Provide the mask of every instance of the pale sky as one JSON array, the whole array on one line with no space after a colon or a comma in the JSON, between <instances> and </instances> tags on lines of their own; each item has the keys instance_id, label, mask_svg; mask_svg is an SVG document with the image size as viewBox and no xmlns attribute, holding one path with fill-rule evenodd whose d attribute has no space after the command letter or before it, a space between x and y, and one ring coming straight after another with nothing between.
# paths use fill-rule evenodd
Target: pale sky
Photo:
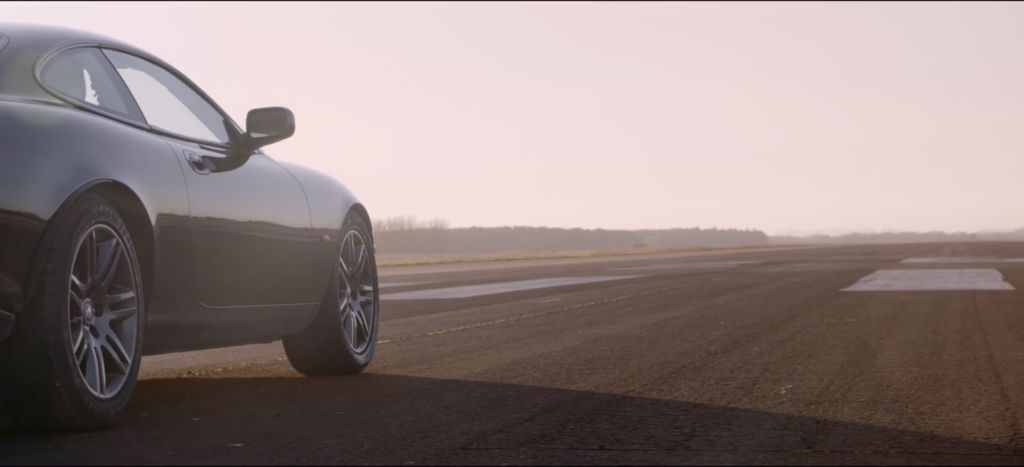
<instances>
[{"instance_id":1,"label":"pale sky","mask_svg":"<svg viewBox=\"0 0 1024 467\"><path fill-rule=\"evenodd\" d=\"M0 3L0 20L68 26L115 37L155 54L187 74L243 126L249 108L287 106L297 114L296 136L265 149L274 157L298 162L330 173L357 192L375 219L402 214L447 218L453 227L517 225L619 229L690 227L759 228L770 234L894 230L967 230L1024 228L1024 5L1009 3L747 3L531 3L347 4L257 3L74 3L54 4Z\"/></svg>"}]
</instances>

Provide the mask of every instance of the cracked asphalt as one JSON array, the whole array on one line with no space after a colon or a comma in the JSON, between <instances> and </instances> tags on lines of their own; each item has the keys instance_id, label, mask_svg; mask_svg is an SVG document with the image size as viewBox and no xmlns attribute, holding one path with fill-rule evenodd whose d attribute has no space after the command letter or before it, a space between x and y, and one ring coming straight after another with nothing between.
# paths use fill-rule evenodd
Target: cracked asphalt
<instances>
[{"instance_id":1,"label":"cracked asphalt","mask_svg":"<svg viewBox=\"0 0 1024 467\"><path fill-rule=\"evenodd\" d=\"M1024 243L965 243L825 247L381 268L382 282L405 284L386 288L387 293L546 278L617 275L611 268L721 261L719 267L631 269L628 273L644 277L453 299L383 301L378 355L365 373L356 376L306 378L291 369L279 343L146 357L132 403L114 428L93 433L0 435L0 464L675 464L1023 464L1024 458L1024 263L975 264L899 263L908 257L1024 257ZM994 268L1017 290L980 291L839 292L861 278L881 269L952 269Z\"/></svg>"}]
</instances>

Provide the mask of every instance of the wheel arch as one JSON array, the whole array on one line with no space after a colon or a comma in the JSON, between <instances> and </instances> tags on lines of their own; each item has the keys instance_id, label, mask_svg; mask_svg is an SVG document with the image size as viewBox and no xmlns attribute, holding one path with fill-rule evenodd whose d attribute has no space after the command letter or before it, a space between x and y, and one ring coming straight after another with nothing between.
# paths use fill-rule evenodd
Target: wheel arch
<instances>
[{"instance_id":1,"label":"wheel arch","mask_svg":"<svg viewBox=\"0 0 1024 467\"><path fill-rule=\"evenodd\" d=\"M365 223L370 232L371 238L373 237L372 221L366 208L360 203L356 201L349 209L349 213L351 213L360 216Z\"/></svg>"},{"instance_id":2,"label":"wheel arch","mask_svg":"<svg viewBox=\"0 0 1024 467\"><path fill-rule=\"evenodd\" d=\"M37 250L37 255L45 255L49 249L55 234L56 227L63 215L72 204L85 193L96 194L112 204L122 218L132 238L141 271L144 295L148 305L155 268L155 237L148 211L139 197L132 189L120 182L108 179L100 179L84 184L67 197L49 221L42 239L42 247ZM26 297L33 296L44 260L38 256L34 262Z\"/></svg>"},{"instance_id":3,"label":"wheel arch","mask_svg":"<svg viewBox=\"0 0 1024 467\"><path fill-rule=\"evenodd\" d=\"M100 196L112 204L123 219L131 237L137 255L143 281L143 289L147 305L151 294L155 268L155 236L148 210L137 194L128 186L113 180L95 184L86 191Z\"/></svg>"}]
</instances>

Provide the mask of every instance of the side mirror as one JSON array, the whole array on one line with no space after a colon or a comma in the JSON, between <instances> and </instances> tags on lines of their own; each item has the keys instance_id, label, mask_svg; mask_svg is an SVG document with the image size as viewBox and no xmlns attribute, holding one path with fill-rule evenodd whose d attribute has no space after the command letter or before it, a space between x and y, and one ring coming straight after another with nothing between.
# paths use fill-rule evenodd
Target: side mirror
<instances>
[{"instance_id":1,"label":"side mirror","mask_svg":"<svg viewBox=\"0 0 1024 467\"><path fill-rule=\"evenodd\" d=\"M289 109L282 107L269 107L267 108L253 109L248 112L246 123L246 132L244 136L247 146L252 150L283 140L292 136L295 130L295 120L294 115Z\"/></svg>"}]
</instances>

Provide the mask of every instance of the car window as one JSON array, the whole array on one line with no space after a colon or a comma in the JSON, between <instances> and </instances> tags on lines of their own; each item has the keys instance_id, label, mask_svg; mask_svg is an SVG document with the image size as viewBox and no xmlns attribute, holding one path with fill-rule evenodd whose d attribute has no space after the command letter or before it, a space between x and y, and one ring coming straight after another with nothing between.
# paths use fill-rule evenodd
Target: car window
<instances>
[{"instance_id":1,"label":"car window","mask_svg":"<svg viewBox=\"0 0 1024 467\"><path fill-rule=\"evenodd\" d=\"M164 68L136 56L111 50L103 50L136 100L149 125L168 132L192 138L223 143L228 143L229 139L223 116L208 102L191 88Z\"/></svg>"},{"instance_id":2,"label":"car window","mask_svg":"<svg viewBox=\"0 0 1024 467\"><path fill-rule=\"evenodd\" d=\"M76 48L61 53L46 61L40 72L40 77L44 84L71 100L106 111L144 124L144 118L122 82L108 61L97 48Z\"/></svg>"}]
</instances>

